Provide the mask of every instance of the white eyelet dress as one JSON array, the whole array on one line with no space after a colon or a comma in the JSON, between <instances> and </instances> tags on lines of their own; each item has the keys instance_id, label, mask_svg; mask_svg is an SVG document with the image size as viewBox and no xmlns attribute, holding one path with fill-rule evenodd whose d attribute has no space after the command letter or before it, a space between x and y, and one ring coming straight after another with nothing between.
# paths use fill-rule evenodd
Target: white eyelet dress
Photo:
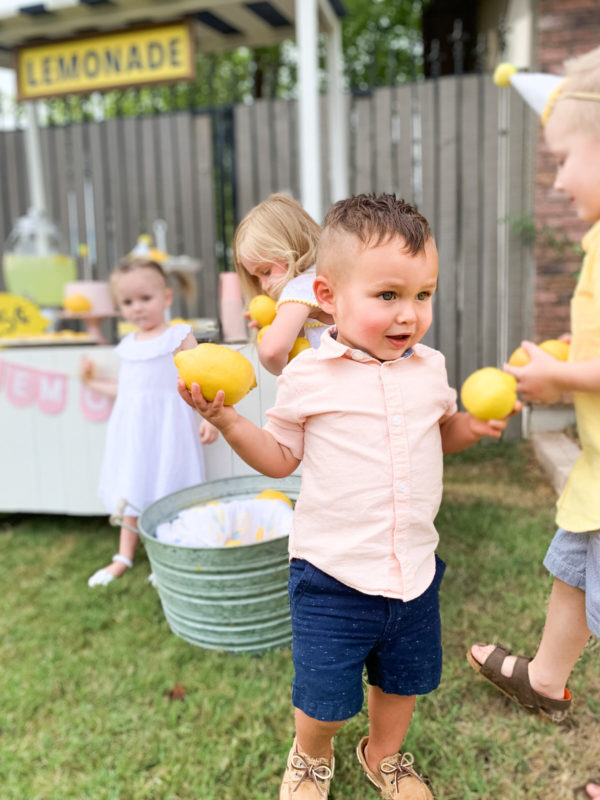
<instances>
[{"instance_id":1,"label":"white eyelet dress","mask_svg":"<svg viewBox=\"0 0 600 800\"><path fill-rule=\"evenodd\" d=\"M205 480L204 459L198 430L201 419L177 393L177 371L173 359L173 353L191 330L187 324L174 324L158 337L144 341L136 341L134 332L125 337L115 350L121 360L118 383L118 393L107 427L107 436L98 493L108 512L113 514L121 497L127 499L131 505L126 507L125 514L138 516L138 512L133 507L143 510L151 503L173 492L201 483Z\"/></svg>"},{"instance_id":2,"label":"white eyelet dress","mask_svg":"<svg viewBox=\"0 0 600 800\"><path fill-rule=\"evenodd\" d=\"M276 308L287 302L293 302L305 304L312 308L319 308L313 289L313 283L316 276L316 267L313 266L289 281L282 289ZM322 334L331 325L309 317L306 321L303 330L300 334L307 338L312 348L318 348Z\"/></svg>"}]
</instances>

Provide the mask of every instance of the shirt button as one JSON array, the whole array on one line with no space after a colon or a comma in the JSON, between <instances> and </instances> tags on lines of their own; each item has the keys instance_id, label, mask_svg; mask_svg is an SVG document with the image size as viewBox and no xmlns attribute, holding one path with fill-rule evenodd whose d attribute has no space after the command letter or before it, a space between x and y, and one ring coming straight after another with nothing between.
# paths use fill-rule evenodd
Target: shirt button
<instances>
[{"instance_id":1,"label":"shirt button","mask_svg":"<svg viewBox=\"0 0 600 800\"><path fill-rule=\"evenodd\" d=\"M392 417L392 424L395 426L397 426L401 424L402 420L401 416L397 415L396 415Z\"/></svg>"},{"instance_id":2,"label":"shirt button","mask_svg":"<svg viewBox=\"0 0 600 800\"><path fill-rule=\"evenodd\" d=\"M398 491L403 492L405 492L407 488L406 483L402 481L400 481L397 483L397 487Z\"/></svg>"}]
</instances>

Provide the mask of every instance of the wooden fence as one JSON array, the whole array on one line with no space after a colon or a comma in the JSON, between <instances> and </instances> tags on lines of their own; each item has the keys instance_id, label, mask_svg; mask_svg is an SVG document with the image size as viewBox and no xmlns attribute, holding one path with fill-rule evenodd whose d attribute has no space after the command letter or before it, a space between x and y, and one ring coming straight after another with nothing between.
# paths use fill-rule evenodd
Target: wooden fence
<instances>
[{"instance_id":1,"label":"wooden fence","mask_svg":"<svg viewBox=\"0 0 600 800\"><path fill-rule=\"evenodd\" d=\"M415 203L430 221L440 251L440 278L433 325L425 341L445 353L451 382L458 386L469 372L481 366L498 364L531 328L533 267L530 248L522 242L511 224L529 211L532 203L535 120L514 92L498 91L487 74L447 77L374 90L365 96L347 96L349 143L350 193L392 191ZM202 258L197 307L188 311L205 317L218 315L218 267L225 263L234 225L248 209L274 191L284 190L299 196L297 107L295 101L262 100L249 104L202 113L184 112L49 127L41 131L49 213L72 245L87 241L86 208L92 200L97 257L96 276L103 279L116 259L130 250L140 233L150 231L153 219L166 219L168 251ZM23 131L0 132L0 242L4 241L17 218L26 212L29 203ZM324 130L321 147L324 174L323 205L329 207L326 97L321 98Z\"/></svg>"}]
</instances>

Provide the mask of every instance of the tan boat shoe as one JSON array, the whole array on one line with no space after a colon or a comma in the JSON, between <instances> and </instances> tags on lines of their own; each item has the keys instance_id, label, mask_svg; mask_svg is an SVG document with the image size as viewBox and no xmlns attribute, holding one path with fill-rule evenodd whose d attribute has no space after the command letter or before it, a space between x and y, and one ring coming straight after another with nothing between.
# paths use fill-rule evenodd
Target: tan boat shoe
<instances>
[{"instance_id":1,"label":"tan boat shoe","mask_svg":"<svg viewBox=\"0 0 600 800\"><path fill-rule=\"evenodd\" d=\"M409 753L398 753L381 760L376 771L372 771L367 764L364 752L368 741L368 737L363 737L357 747L357 753L358 759L367 778L371 784L380 794L381 800L433 800L433 796L424 781L412 768L413 756Z\"/></svg>"},{"instance_id":2,"label":"tan boat shoe","mask_svg":"<svg viewBox=\"0 0 600 800\"><path fill-rule=\"evenodd\" d=\"M288 757L287 766L280 789L279 800L328 800L330 782L334 772L334 758L329 759L323 758L312 758L298 750L296 738L293 743Z\"/></svg>"}]
</instances>

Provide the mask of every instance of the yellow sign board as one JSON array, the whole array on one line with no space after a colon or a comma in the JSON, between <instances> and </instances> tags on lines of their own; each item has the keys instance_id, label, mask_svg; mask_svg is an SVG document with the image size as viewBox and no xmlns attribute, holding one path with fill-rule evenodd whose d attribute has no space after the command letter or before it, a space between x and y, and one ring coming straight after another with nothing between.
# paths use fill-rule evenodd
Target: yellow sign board
<instances>
[{"instance_id":1,"label":"yellow sign board","mask_svg":"<svg viewBox=\"0 0 600 800\"><path fill-rule=\"evenodd\" d=\"M195 77L193 34L191 22L182 21L153 27L127 29L116 32L25 46L16 51L18 100L35 99L152 84L188 80Z\"/></svg>"},{"instance_id":2,"label":"yellow sign board","mask_svg":"<svg viewBox=\"0 0 600 800\"><path fill-rule=\"evenodd\" d=\"M37 306L26 298L7 293L0 293L0 337L7 337L40 334L48 327L49 320L42 316Z\"/></svg>"}]
</instances>

